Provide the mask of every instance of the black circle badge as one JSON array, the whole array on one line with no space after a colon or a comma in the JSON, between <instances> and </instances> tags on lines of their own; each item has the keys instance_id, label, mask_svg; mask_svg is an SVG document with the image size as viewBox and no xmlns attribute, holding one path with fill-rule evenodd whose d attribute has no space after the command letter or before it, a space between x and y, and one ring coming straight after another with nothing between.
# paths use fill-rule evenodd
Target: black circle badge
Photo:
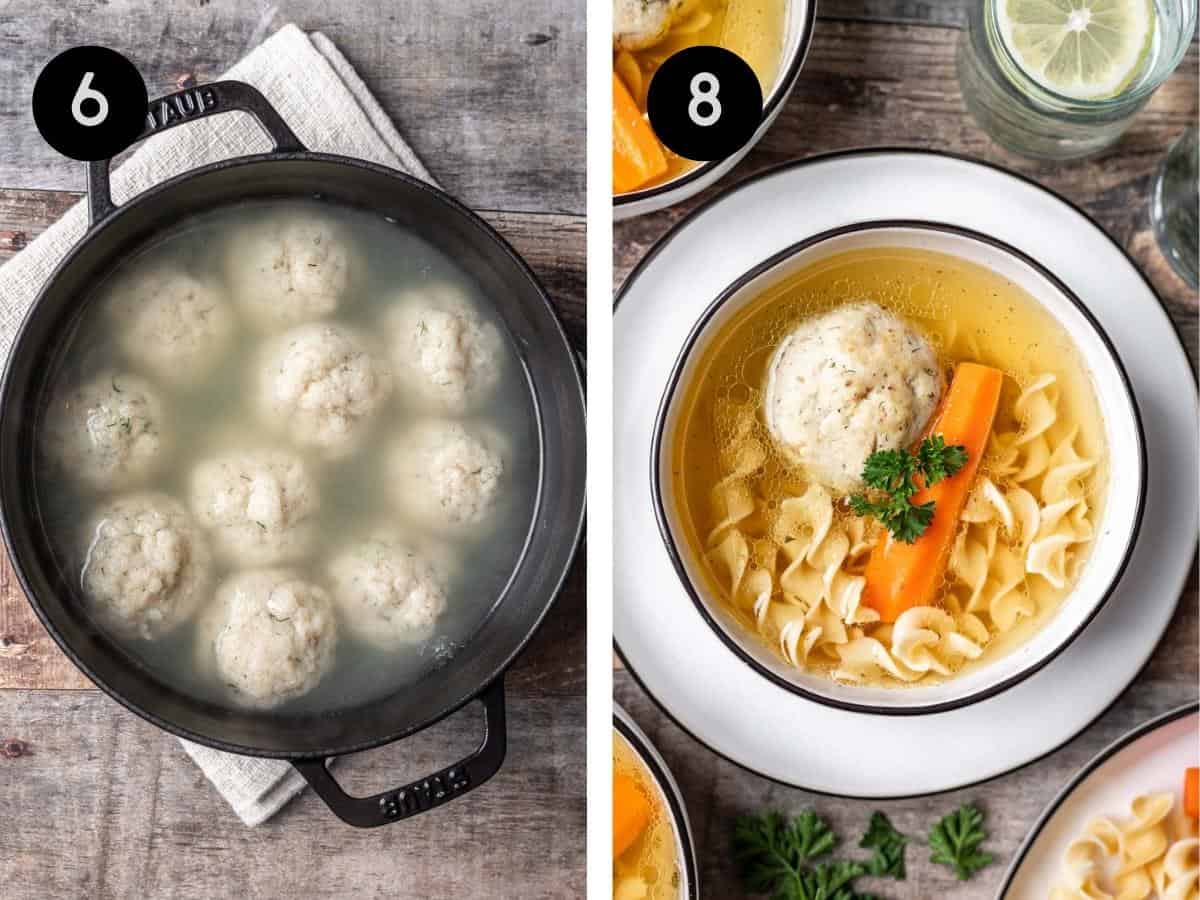
<instances>
[{"instance_id":1,"label":"black circle badge","mask_svg":"<svg viewBox=\"0 0 1200 900\"><path fill-rule=\"evenodd\" d=\"M755 72L741 57L729 50L715 46L693 46L672 55L657 70L650 83L647 98L647 113L655 134L674 153L691 160L707 161L728 158L751 140L762 120L762 90Z\"/></svg>"},{"instance_id":2,"label":"black circle badge","mask_svg":"<svg viewBox=\"0 0 1200 900\"><path fill-rule=\"evenodd\" d=\"M101 46L78 46L65 51L50 61L40 73L34 86L32 108L35 123L42 136L55 150L73 159L84 161L109 159L130 146L141 134L147 113L148 99L146 85L136 67L120 53Z\"/></svg>"}]
</instances>

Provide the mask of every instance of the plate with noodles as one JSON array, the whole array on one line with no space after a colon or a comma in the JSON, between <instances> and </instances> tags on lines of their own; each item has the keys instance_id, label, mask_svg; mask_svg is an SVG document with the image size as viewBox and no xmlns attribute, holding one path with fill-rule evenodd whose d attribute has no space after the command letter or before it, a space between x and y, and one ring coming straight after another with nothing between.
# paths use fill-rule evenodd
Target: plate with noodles
<instances>
[{"instance_id":1,"label":"plate with noodles","mask_svg":"<svg viewBox=\"0 0 1200 900\"><path fill-rule=\"evenodd\" d=\"M1051 900L1134 898L1141 900L1195 900L1200 894L1200 767L1200 712L1194 703L1154 718L1102 750L1052 801L1018 851L1004 881L1000 898L1047 898Z\"/></svg>"}]
</instances>

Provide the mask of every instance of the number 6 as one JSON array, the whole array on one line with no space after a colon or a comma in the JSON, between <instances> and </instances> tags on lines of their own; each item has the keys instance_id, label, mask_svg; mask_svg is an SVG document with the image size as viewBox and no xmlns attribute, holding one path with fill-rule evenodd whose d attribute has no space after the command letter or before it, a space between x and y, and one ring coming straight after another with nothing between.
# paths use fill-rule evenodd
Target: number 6
<instances>
[{"instance_id":1,"label":"number 6","mask_svg":"<svg viewBox=\"0 0 1200 900\"><path fill-rule=\"evenodd\" d=\"M108 117L109 105L106 97L98 91L92 88L91 84L94 76L94 72L87 72L82 79L73 99L71 107L72 115L78 123L86 127L92 127L100 124ZM83 112L82 105L85 100L94 100L98 105L98 111L88 116Z\"/></svg>"},{"instance_id":2,"label":"number 6","mask_svg":"<svg viewBox=\"0 0 1200 900\"><path fill-rule=\"evenodd\" d=\"M697 126L706 127L716 123L722 115L722 106L717 98L720 86L719 80L712 74L708 72L701 72L694 75L690 83L691 99L688 108L689 117ZM702 104L708 104L711 110L706 114L701 115L700 108Z\"/></svg>"}]
</instances>

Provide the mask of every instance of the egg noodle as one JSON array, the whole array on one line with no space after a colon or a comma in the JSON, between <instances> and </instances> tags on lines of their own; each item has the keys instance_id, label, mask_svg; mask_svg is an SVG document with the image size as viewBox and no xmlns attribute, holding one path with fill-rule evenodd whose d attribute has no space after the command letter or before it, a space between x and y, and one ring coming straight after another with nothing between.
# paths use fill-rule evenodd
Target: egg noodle
<instances>
[{"instance_id":1,"label":"egg noodle","mask_svg":"<svg viewBox=\"0 0 1200 900\"><path fill-rule=\"evenodd\" d=\"M1136 795L1130 804L1128 817L1120 820L1098 817L1089 822L1084 831L1071 842L1063 858L1061 881L1049 892L1049 900L1196 900L1200 897L1200 840L1197 836L1196 820L1178 815L1175 795L1170 792Z\"/></svg>"}]
</instances>

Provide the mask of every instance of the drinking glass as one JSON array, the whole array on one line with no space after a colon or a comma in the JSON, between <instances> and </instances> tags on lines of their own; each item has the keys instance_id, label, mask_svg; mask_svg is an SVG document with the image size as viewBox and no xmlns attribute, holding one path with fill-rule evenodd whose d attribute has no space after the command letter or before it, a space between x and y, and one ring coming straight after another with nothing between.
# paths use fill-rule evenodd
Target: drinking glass
<instances>
[{"instance_id":1,"label":"drinking glass","mask_svg":"<svg viewBox=\"0 0 1200 900\"><path fill-rule=\"evenodd\" d=\"M1153 0L1154 13L1153 36L1134 77L1113 96L1100 99L1080 99L1057 93L1030 77L1020 66L1002 37L997 10L1008 0L972 0L968 4L968 23L960 37L956 61L960 85L966 106L983 130L996 142L1018 154L1043 159L1071 159L1096 154L1116 141L1160 84L1170 75L1185 54L1196 27L1197 0Z\"/></svg>"},{"instance_id":2,"label":"drinking glass","mask_svg":"<svg viewBox=\"0 0 1200 900\"><path fill-rule=\"evenodd\" d=\"M1197 177L1200 166L1200 147L1197 127L1193 126L1183 133L1171 147L1160 166L1154 183L1151 210L1151 218L1160 248L1176 272L1195 290L1200 285L1200 249L1198 245L1200 226L1200 182Z\"/></svg>"}]
</instances>

